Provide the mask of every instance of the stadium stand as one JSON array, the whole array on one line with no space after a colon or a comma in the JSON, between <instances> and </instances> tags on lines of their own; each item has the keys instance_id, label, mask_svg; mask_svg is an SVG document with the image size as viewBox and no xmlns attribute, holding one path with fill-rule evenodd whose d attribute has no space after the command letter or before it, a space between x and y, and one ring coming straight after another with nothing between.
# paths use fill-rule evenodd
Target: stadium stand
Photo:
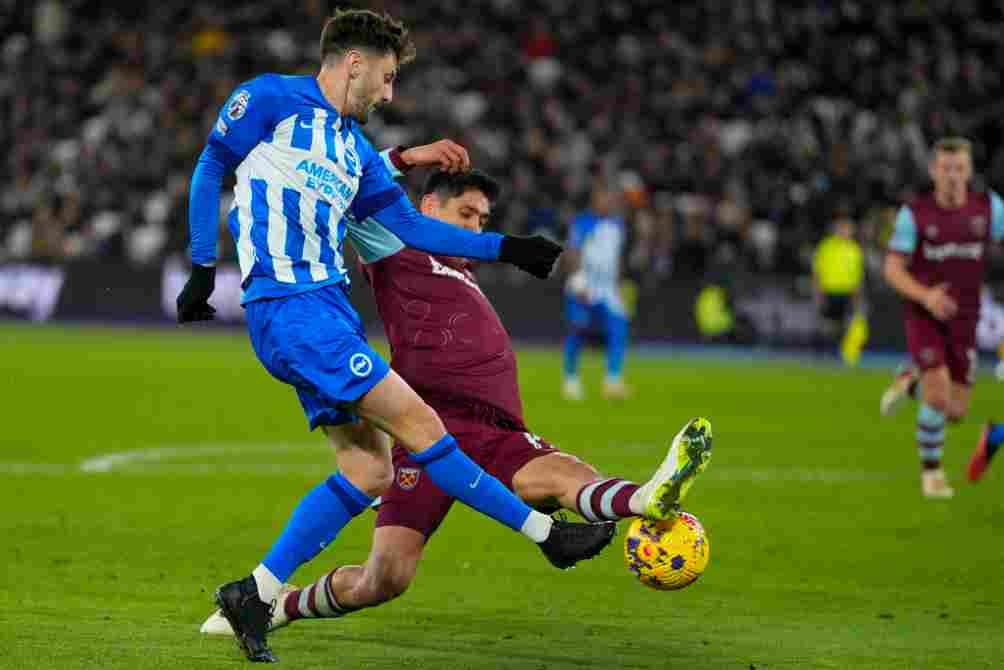
<instances>
[{"instance_id":1,"label":"stadium stand","mask_svg":"<svg viewBox=\"0 0 1004 670\"><path fill-rule=\"evenodd\" d=\"M946 131L966 133L976 139L977 163L990 184L1004 185L1004 147L1000 141L1001 78L995 63L1004 62L1004 13L999 4L966 0L875 3L849 1L669 3L653 0L594 3L443 0L435 3L373 2L408 21L417 35L420 57L401 74L394 103L369 128L378 145L411 144L450 135L470 148L477 165L504 178L510 198L497 220L507 231L543 230L561 238L571 212L583 203L593 169L616 173L630 200L633 237L629 267L648 282L700 275L719 264L790 274L806 274L812 251L835 207L850 208L859 220L871 266L879 260L878 244L896 202L923 179L928 141ZM0 133L7 148L0 194L0 260L106 258L147 265L186 247L187 180L219 104L239 82L261 71L310 72L315 68L319 27L331 7L319 0L169 3L0 0Z\"/></svg>"}]
</instances>

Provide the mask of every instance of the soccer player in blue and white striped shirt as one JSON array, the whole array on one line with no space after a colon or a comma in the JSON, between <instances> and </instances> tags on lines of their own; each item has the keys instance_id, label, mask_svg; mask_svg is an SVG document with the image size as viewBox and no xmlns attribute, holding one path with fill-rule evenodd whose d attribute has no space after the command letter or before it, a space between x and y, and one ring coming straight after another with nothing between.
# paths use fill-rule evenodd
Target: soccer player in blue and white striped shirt
<instances>
[{"instance_id":1,"label":"soccer player in blue and white striped shirt","mask_svg":"<svg viewBox=\"0 0 1004 670\"><path fill-rule=\"evenodd\" d=\"M621 295L621 260L626 240L626 229L623 217L617 213L616 194L604 179L597 177L592 187L590 208L576 216L569 226L570 267L572 271L566 283L564 301L568 332L564 342L563 394L567 399L581 400L584 394L578 371L581 350L590 327L599 327L605 334L607 353L607 367L603 390L607 398L625 398L628 391L623 379L623 367L627 348L629 320Z\"/></svg>"},{"instance_id":2,"label":"soccer player in blue and white striped shirt","mask_svg":"<svg viewBox=\"0 0 1004 670\"><path fill-rule=\"evenodd\" d=\"M251 576L223 585L215 597L250 660L274 661L266 639L271 604L295 570L318 553L391 482L392 472L388 432L442 490L533 539L558 568L595 555L613 536L612 524L567 524L534 511L463 454L438 417L368 344L359 318L349 302L342 246L346 234L358 245L385 251L406 245L435 254L511 263L543 279L548 276L562 248L541 237L519 238L492 233L477 234L420 215L410 203L360 129L376 105L391 101L397 68L415 56L408 30L388 16L354 9L337 12L324 27L321 42L321 68L317 77L263 75L240 86L226 102L193 174L190 203L193 272L177 301L180 322L213 318L208 300L213 288L218 204L224 174L236 170L235 202L228 225L236 241L250 338L259 360L272 375L295 388L312 429L321 426L334 447L340 471L312 489L297 506L285 530Z\"/></svg>"}]
</instances>

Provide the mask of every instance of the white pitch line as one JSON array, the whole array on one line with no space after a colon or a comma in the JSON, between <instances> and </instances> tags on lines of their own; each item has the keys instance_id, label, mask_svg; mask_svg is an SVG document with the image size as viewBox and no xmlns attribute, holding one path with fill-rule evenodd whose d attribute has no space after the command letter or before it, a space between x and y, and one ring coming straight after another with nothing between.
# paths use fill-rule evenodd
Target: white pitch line
<instances>
[{"instance_id":1,"label":"white pitch line","mask_svg":"<svg viewBox=\"0 0 1004 670\"><path fill-rule=\"evenodd\" d=\"M283 475L315 475L335 468L333 457L327 462L305 463L247 462L246 457L252 454L274 456L278 453L288 452L331 454L318 443L206 443L186 445L179 444L112 452L91 457L78 464L24 463L0 462L0 475L41 475L102 474L116 472L151 476L190 475L204 476L224 474ZM713 464L703 477L711 481L843 483L899 480L913 475L907 471L856 470L834 467L763 467L721 466ZM633 443L613 446L653 449L663 448L654 444ZM216 462L198 462L198 457L207 457ZM172 462L177 460L197 462Z\"/></svg>"},{"instance_id":2,"label":"white pitch line","mask_svg":"<svg viewBox=\"0 0 1004 670\"><path fill-rule=\"evenodd\" d=\"M298 444L250 444L232 443L234 444L181 445L147 448L108 453L89 458L79 464L79 469L84 472L107 472L127 466L157 464L177 458L184 458L196 456L240 456L252 453L267 453L274 454L280 451L316 451L321 450L317 444L302 443Z\"/></svg>"},{"instance_id":3,"label":"white pitch line","mask_svg":"<svg viewBox=\"0 0 1004 670\"><path fill-rule=\"evenodd\" d=\"M111 474L160 477L173 476L236 474L277 476L300 475L318 476L331 473L335 468L335 464L251 463L246 464L208 463L174 464L170 463L135 465L108 471L82 471L78 464L48 464L0 462L0 476L26 476L30 475L67 476L103 476Z\"/></svg>"},{"instance_id":4,"label":"white pitch line","mask_svg":"<svg viewBox=\"0 0 1004 670\"><path fill-rule=\"evenodd\" d=\"M77 465L63 464L41 463L24 463L0 462L0 473L14 475L31 475L35 474L64 475L71 474L78 471Z\"/></svg>"}]
</instances>

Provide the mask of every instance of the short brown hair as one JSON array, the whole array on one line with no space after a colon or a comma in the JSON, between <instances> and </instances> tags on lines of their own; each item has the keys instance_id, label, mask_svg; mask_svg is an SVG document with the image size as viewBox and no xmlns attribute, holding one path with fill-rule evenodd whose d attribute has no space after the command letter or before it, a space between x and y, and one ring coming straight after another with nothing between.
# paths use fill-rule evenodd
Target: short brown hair
<instances>
[{"instance_id":1,"label":"short brown hair","mask_svg":"<svg viewBox=\"0 0 1004 670\"><path fill-rule=\"evenodd\" d=\"M972 149L971 142L966 138L958 136L942 137L934 143L934 152L963 153L972 154Z\"/></svg>"},{"instance_id":2,"label":"short brown hair","mask_svg":"<svg viewBox=\"0 0 1004 670\"><path fill-rule=\"evenodd\" d=\"M394 53L400 66L415 59L416 48L406 27L386 13L380 14L369 10L339 9L326 22L322 32L320 49L322 62L330 55L340 55L353 48L367 49L380 53Z\"/></svg>"}]
</instances>

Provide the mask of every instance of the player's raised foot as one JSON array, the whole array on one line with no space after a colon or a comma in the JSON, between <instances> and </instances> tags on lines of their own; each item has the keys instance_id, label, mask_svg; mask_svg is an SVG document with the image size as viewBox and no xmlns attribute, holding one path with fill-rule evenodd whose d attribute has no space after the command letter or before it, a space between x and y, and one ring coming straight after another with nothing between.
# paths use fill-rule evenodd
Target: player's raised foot
<instances>
[{"instance_id":1,"label":"player's raised foot","mask_svg":"<svg viewBox=\"0 0 1004 670\"><path fill-rule=\"evenodd\" d=\"M603 385L602 392L602 396L608 400L623 400L629 398L631 394L630 388L621 379L615 380L606 380Z\"/></svg>"},{"instance_id":2,"label":"player's raised foot","mask_svg":"<svg viewBox=\"0 0 1004 670\"><path fill-rule=\"evenodd\" d=\"M985 425L970 459L967 470L967 476L970 482L974 482L978 481L982 478L989 466L991 460L998 450L1000 445L992 439L992 435L995 431L995 425L988 421Z\"/></svg>"},{"instance_id":3,"label":"player's raised foot","mask_svg":"<svg viewBox=\"0 0 1004 670\"><path fill-rule=\"evenodd\" d=\"M235 634L235 638L249 660L253 662L262 662L273 663L277 661L268 644L266 635L269 627L275 603L265 603L260 599L257 585L253 575L225 584L216 591L215 599L222 615L228 622Z\"/></svg>"},{"instance_id":4,"label":"player's raised foot","mask_svg":"<svg viewBox=\"0 0 1004 670\"><path fill-rule=\"evenodd\" d=\"M704 418L695 418L688 422L673 439L667 455L653 476L633 494L644 510L643 516L655 520L663 520L671 518L676 515L680 505L696 476L706 468L711 456L712 442L712 430L710 421Z\"/></svg>"},{"instance_id":5,"label":"player's raised foot","mask_svg":"<svg viewBox=\"0 0 1004 670\"><path fill-rule=\"evenodd\" d=\"M932 499L948 499L953 497L955 493L954 489L949 485L943 469L926 470L922 470L922 493L925 498Z\"/></svg>"},{"instance_id":6,"label":"player's raised foot","mask_svg":"<svg viewBox=\"0 0 1004 670\"><path fill-rule=\"evenodd\" d=\"M611 542L616 532L616 524L611 521L588 523L569 522L559 519L555 519L548 538L537 544L550 563L561 570L573 567L577 562L595 557Z\"/></svg>"},{"instance_id":7,"label":"player's raised foot","mask_svg":"<svg viewBox=\"0 0 1004 670\"><path fill-rule=\"evenodd\" d=\"M913 396L919 379L917 370L912 366L907 366L899 371L890 386L884 391L880 400L880 415L885 416L890 416L896 412L906 398Z\"/></svg>"},{"instance_id":8,"label":"player's raised foot","mask_svg":"<svg viewBox=\"0 0 1004 670\"><path fill-rule=\"evenodd\" d=\"M584 391L580 379L576 378L567 378L563 381L562 390L562 395L565 400L578 402L584 400Z\"/></svg>"},{"instance_id":9,"label":"player's raised foot","mask_svg":"<svg viewBox=\"0 0 1004 670\"><path fill-rule=\"evenodd\" d=\"M233 636L233 630L229 622L217 608L200 627L200 634L219 636ZM285 599L289 592L296 590L296 586L289 584L284 584L280 590L280 594L270 620L269 627L269 632L285 627L290 623L284 608Z\"/></svg>"}]
</instances>

